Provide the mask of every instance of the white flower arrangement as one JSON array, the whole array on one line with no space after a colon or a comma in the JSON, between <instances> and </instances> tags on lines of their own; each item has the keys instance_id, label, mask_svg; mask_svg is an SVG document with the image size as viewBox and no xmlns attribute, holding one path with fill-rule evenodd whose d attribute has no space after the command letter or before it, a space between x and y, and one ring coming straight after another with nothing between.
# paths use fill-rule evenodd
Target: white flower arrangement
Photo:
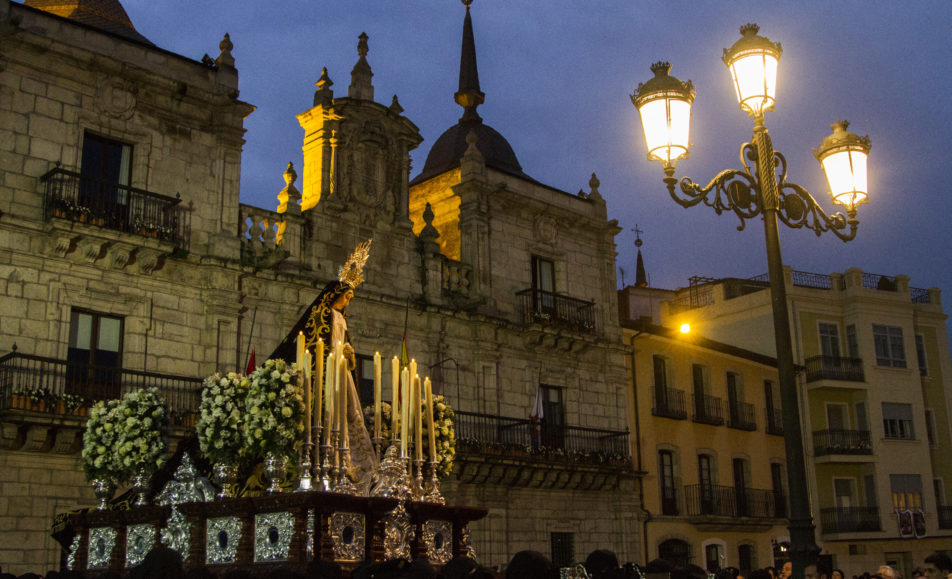
<instances>
[{"instance_id":1,"label":"white flower arrangement","mask_svg":"<svg viewBox=\"0 0 952 579\"><path fill-rule=\"evenodd\" d=\"M301 442L301 435L305 429L304 420L305 408L302 389L298 384L297 376L298 372L296 365L290 365L281 359L269 359L248 377L250 382L245 402L245 411L243 429L245 445L250 456L256 458L270 452L286 457L293 456Z\"/></svg>"},{"instance_id":2,"label":"white flower arrangement","mask_svg":"<svg viewBox=\"0 0 952 579\"><path fill-rule=\"evenodd\" d=\"M435 439L437 462L437 473L440 479L452 473L456 450L455 429L454 425L455 413L452 408L446 401L443 395L433 396L434 408L433 417L435 432ZM425 420L423 438L424 456L429 456L429 440L428 427ZM425 414L426 401L423 405Z\"/></svg>"},{"instance_id":3,"label":"white flower arrangement","mask_svg":"<svg viewBox=\"0 0 952 579\"><path fill-rule=\"evenodd\" d=\"M385 446L390 443L391 435L392 407L388 402L381 402L381 436ZM364 421L368 432L373 438L374 428L374 422L375 410L373 404L363 408ZM398 430L399 428L399 420L398 422Z\"/></svg>"},{"instance_id":4,"label":"white flower arrangement","mask_svg":"<svg viewBox=\"0 0 952 579\"><path fill-rule=\"evenodd\" d=\"M115 427L118 422L118 400L98 401L90 409L83 440L82 457L82 465L87 481L98 479L117 482L121 474L121 469L114 451L117 438L117 432Z\"/></svg>"},{"instance_id":5,"label":"white flower arrangement","mask_svg":"<svg viewBox=\"0 0 952 579\"><path fill-rule=\"evenodd\" d=\"M199 419L196 427L196 431L202 453L210 462L237 465L247 454L243 429L243 420L247 394L251 381L248 377L231 372L223 376L217 373L204 379L199 410Z\"/></svg>"},{"instance_id":6,"label":"white flower arrangement","mask_svg":"<svg viewBox=\"0 0 952 579\"><path fill-rule=\"evenodd\" d=\"M152 471L164 465L167 446L166 431L168 424L168 409L161 399L157 387L129 392L120 400L100 401L91 408L84 436L82 455L83 468L88 480L101 479L119 483L129 480L139 469Z\"/></svg>"},{"instance_id":7,"label":"white flower arrangement","mask_svg":"<svg viewBox=\"0 0 952 579\"><path fill-rule=\"evenodd\" d=\"M115 426L117 436L115 450L122 474L120 482L128 479L140 469L151 472L163 466L166 459L165 455L168 445L166 434L169 422L169 412L165 403L161 398L158 388L153 387L129 392L120 400L117 410L119 421Z\"/></svg>"}]
</instances>

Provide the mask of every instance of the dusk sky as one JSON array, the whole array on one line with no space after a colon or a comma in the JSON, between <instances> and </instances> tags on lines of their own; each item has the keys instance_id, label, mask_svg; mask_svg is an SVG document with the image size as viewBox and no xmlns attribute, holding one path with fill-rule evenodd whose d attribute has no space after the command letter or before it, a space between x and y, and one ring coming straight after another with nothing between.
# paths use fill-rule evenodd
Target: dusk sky
<instances>
[{"instance_id":1,"label":"dusk sky","mask_svg":"<svg viewBox=\"0 0 952 579\"><path fill-rule=\"evenodd\" d=\"M739 168L738 150L751 136L752 122L738 107L721 54L739 38L739 27L748 22L760 24L760 34L782 44L777 103L766 122L777 150L788 158L788 180L806 187L830 214L833 210L822 169L812 154L838 118L851 121L850 130L871 139L869 203L860 207L858 237L847 244L832 235L780 227L784 261L795 269L824 274L858 267L869 273L910 276L912 287L941 287L952 305L952 261L947 221L952 212L947 169L952 128L952 5L946 1L910 2L837 0L784 2L613 0L560 1L475 0L472 7L480 82L487 101L478 109L485 122L506 136L528 176L571 193L587 188L591 172L597 172L610 216L625 230L615 238L627 284L634 282L634 225L642 230L644 260L653 287L674 288L687 285L691 275L749 277L767 272L762 223L758 219L739 232L734 215L716 216L709 207L681 208L666 194L660 163L648 161L639 120L628 95L651 76L652 62L669 60L674 77L693 81L698 91L693 109L691 158L678 164L677 175L705 183L722 169ZM247 132L242 164L241 201L274 210L288 160L301 171L302 131L295 116L311 107L315 82L326 65L337 96L346 96L360 32L368 33L376 101L389 105L394 94L426 140L413 153L413 176L418 173L433 142L462 115L452 96L457 88L463 9L459 0L358 0L194 1L121 0L137 30L160 47L200 61L205 52L215 58L223 33L231 33L242 99L258 108L245 122Z\"/></svg>"}]
</instances>

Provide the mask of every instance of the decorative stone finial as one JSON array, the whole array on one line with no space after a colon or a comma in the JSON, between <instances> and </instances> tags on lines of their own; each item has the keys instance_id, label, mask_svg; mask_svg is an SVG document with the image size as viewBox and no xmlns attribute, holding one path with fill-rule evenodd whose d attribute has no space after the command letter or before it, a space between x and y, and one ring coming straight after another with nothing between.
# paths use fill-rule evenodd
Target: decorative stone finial
<instances>
[{"instance_id":1,"label":"decorative stone finial","mask_svg":"<svg viewBox=\"0 0 952 579\"><path fill-rule=\"evenodd\" d=\"M404 111L403 107L399 103L397 95L393 95L392 102L389 108L390 111L397 115L401 115Z\"/></svg>"},{"instance_id":2,"label":"decorative stone finial","mask_svg":"<svg viewBox=\"0 0 952 579\"><path fill-rule=\"evenodd\" d=\"M225 66L234 67L235 60L230 52L234 47L234 46L230 39L230 35L226 32L223 38L219 45L220 50L220 54L214 63L219 67Z\"/></svg>"},{"instance_id":3,"label":"decorative stone finial","mask_svg":"<svg viewBox=\"0 0 952 579\"><path fill-rule=\"evenodd\" d=\"M427 202L422 215L425 224L419 235L420 239L425 242L436 243L436 240L439 236L439 232L433 225L433 221L435 216L431 204Z\"/></svg>"},{"instance_id":4,"label":"decorative stone finial","mask_svg":"<svg viewBox=\"0 0 952 579\"><path fill-rule=\"evenodd\" d=\"M359 57L363 58L367 56L368 50L368 42L369 36L363 31L358 38L358 53Z\"/></svg>"},{"instance_id":5,"label":"decorative stone finial","mask_svg":"<svg viewBox=\"0 0 952 579\"><path fill-rule=\"evenodd\" d=\"M314 96L314 106L321 105L329 105L333 99L333 92L331 89L334 83L329 77L328 72L326 67L323 67L321 75L319 79L315 84L318 88Z\"/></svg>"},{"instance_id":6,"label":"decorative stone finial","mask_svg":"<svg viewBox=\"0 0 952 579\"><path fill-rule=\"evenodd\" d=\"M286 213L290 209L295 213L300 213L300 202L302 197L300 192L295 188L294 183L298 176L293 166L293 162L289 162L287 168L283 174L286 185L279 193L277 197L279 204L277 208L277 213Z\"/></svg>"},{"instance_id":7,"label":"decorative stone finial","mask_svg":"<svg viewBox=\"0 0 952 579\"><path fill-rule=\"evenodd\" d=\"M348 89L348 97L357 99L373 101L374 97L374 88L372 84L373 72L366 58L369 49L368 44L369 36L365 33L361 33L358 39L358 45L357 49L359 57L357 62L352 70L351 77L351 83Z\"/></svg>"},{"instance_id":8,"label":"decorative stone finial","mask_svg":"<svg viewBox=\"0 0 952 579\"><path fill-rule=\"evenodd\" d=\"M600 182L595 173L593 171L591 178L589 182L590 189L589 198L596 200L601 200L602 198L598 190L599 185L600 187Z\"/></svg>"}]
</instances>

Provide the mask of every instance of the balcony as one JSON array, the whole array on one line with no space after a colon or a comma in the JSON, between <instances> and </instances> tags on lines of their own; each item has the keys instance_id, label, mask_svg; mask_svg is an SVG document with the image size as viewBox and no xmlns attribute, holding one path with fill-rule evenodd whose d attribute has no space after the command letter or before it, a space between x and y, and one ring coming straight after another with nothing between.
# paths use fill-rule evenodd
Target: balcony
<instances>
[{"instance_id":1,"label":"balcony","mask_svg":"<svg viewBox=\"0 0 952 579\"><path fill-rule=\"evenodd\" d=\"M86 411L95 401L120 397L127 392L143 388L156 387L170 408L172 426L190 426L194 424L200 400L201 378L197 378L75 363L63 360L23 354L15 351L0 357L0 410L7 424L29 425L37 423L52 424L51 415L63 423L72 422L79 424L85 421ZM18 436L13 430L5 430L1 446L10 448Z\"/></svg>"},{"instance_id":2,"label":"balcony","mask_svg":"<svg viewBox=\"0 0 952 579\"><path fill-rule=\"evenodd\" d=\"M724 425L723 406L723 401L719 398L712 396L695 394L695 412L693 418L694 422L713 425Z\"/></svg>"},{"instance_id":3,"label":"balcony","mask_svg":"<svg viewBox=\"0 0 952 579\"><path fill-rule=\"evenodd\" d=\"M596 321L595 302L582 300L556 293L531 288L516 293L517 297L521 299L521 310L524 324L539 324L585 334L596 334Z\"/></svg>"},{"instance_id":4,"label":"balcony","mask_svg":"<svg viewBox=\"0 0 952 579\"><path fill-rule=\"evenodd\" d=\"M878 507L839 507L835 508L820 508L822 534L858 532L872 532L881 530L881 525Z\"/></svg>"},{"instance_id":5,"label":"balcony","mask_svg":"<svg viewBox=\"0 0 952 579\"><path fill-rule=\"evenodd\" d=\"M655 396L654 406L651 413L655 416L682 420L687 418L685 391L669 388L658 389L657 387L653 389Z\"/></svg>"},{"instance_id":6,"label":"balcony","mask_svg":"<svg viewBox=\"0 0 952 579\"><path fill-rule=\"evenodd\" d=\"M485 483L521 487L600 490L617 487L622 479L634 477L631 461L628 432L570 426L553 427L531 420L468 412L457 411L455 425L458 448L456 461L457 477L463 482L479 484Z\"/></svg>"},{"instance_id":7,"label":"balcony","mask_svg":"<svg viewBox=\"0 0 952 579\"><path fill-rule=\"evenodd\" d=\"M939 529L952 529L952 506L939 505L937 508L938 520Z\"/></svg>"},{"instance_id":8,"label":"balcony","mask_svg":"<svg viewBox=\"0 0 952 579\"><path fill-rule=\"evenodd\" d=\"M128 186L87 178L78 173L56 168L41 177L41 181L45 182L44 209L45 219L60 219L163 241L185 250L189 248L190 229L190 210L181 206L179 197L175 198Z\"/></svg>"},{"instance_id":9,"label":"balcony","mask_svg":"<svg viewBox=\"0 0 952 579\"><path fill-rule=\"evenodd\" d=\"M784 496L771 490L761 489L747 489L730 486L702 485L685 485L685 514L694 517L704 516L736 518L741 517L757 519L771 519L784 518L787 509Z\"/></svg>"},{"instance_id":10,"label":"balcony","mask_svg":"<svg viewBox=\"0 0 952 579\"><path fill-rule=\"evenodd\" d=\"M735 402L729 405L728 420L727 427L747 431L752 431L756 430L755 409L752 403Z\"/></svg>"},{"instance_id":11,"label":"balcony","mask_svg":"<svg viewBox=\"0 0 952 579\"><path fill-rule=\"evenodd\" d=\"M872 455L870 431L853 430L821 430L813 432L815 456L834 455Z\"/></svg>"},{"instance_id":12,"label":"balcony","mask_svg":"<svg viewBox=\"0 0 952 579\"><path fill-rule=\"evenodd\" d=\"M823 380L835 380L861 382L865 381L862 359L827 356L812 356L805 360L806 372L806 379L808 383Z\"/></svg>"},{"instance_id":13,"label":"balcony","mask_svg":"<svg viewBox=\"0 0 952 579\"><path fill-rule=\"evenodd\" d=\"M776 435L783 435L783 426L782 409L775 407L769 406L765 408L766 415L765 430L767 434Z\"/></svg>"}]
</instances>

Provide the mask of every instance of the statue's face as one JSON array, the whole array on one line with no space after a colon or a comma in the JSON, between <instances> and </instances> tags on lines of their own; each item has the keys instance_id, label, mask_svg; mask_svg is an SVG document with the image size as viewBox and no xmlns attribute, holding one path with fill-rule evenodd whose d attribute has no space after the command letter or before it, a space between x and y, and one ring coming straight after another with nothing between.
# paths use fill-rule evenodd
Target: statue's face
<instances>
[{"instance_id":1,"label":"statue's face","mask_svg":"<svg viewBox=\"0 0 952 579\"><path fill-rule=\"evenodd\" d=\"M345 293L338 297L332 305L333 309L341 310L347 307L347 306L354 295L354 290L347 290Z\"/></svg>"}]
</instances>

